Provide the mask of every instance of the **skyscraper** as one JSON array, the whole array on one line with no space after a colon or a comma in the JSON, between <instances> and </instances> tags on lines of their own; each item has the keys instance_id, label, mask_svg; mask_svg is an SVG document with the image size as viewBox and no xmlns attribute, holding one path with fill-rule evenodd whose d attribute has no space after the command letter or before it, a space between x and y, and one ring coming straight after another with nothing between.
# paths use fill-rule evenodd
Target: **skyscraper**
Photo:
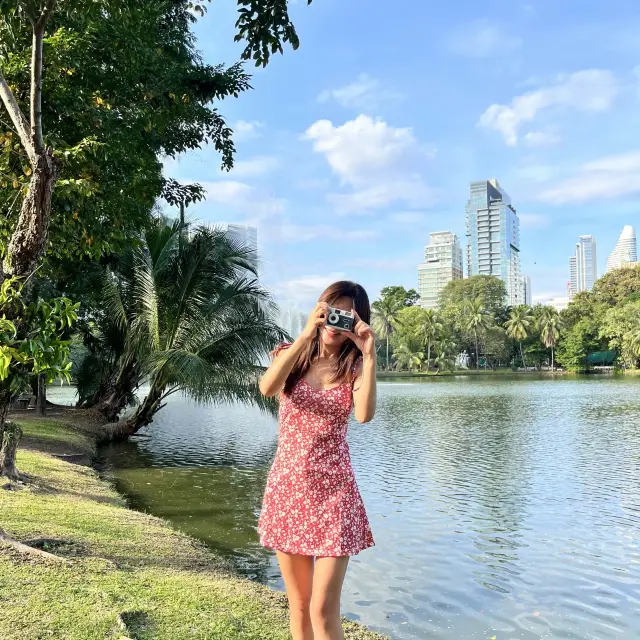
<instances>
[{"instance_id":1,"label":"skyscraper","mask_svg":"<svg viewBox=\"0 0 640 640\"><path fill-rule=\"evenodd\" d=\"M591 291L597 278L597 264L596 243L593 235L581 235L577 244L575 256L570 257L570 292L571 296L584 291Z\"/></svg>"},{"instance_id":2,"label":"skyscraper","mask_svg":"<svg viewBox=\"0 0 640 640\"><path fill-rule=\"evenodd\" d=\"M523 298L523 303L530 306L532 305L532 285L530 276L523 275L521 276L522 280Z\"/></svg>"},{"instance_id":3,"label":"skyscraper","mask_svg":"<svg viewBox=\"0 0 640 640\"><path fill-rule=\"evenodd\" d=\"M505 282L507 293L506 304L514 306L524 302L522 280L520 272L519 219L508 195L500 186L496 179L486 181L472 182L470 188L470 198L466 207L467 245L467 272L469 276L480 275L491 275L499 278Z\"/></svg>"},{"instance_id":4,"label":"skyscraper","mask_svg":"<svg viewBox=\"0 0 640 640\"><path fill-rule=\"evenodd\" d=\"M430 242L425 248L425 262L418 266L418 290L420 297L420 305L427 309L435 309L438 305L438 301L441 290L452 280L463 279L463 258L462 249L457 236L450 232L437 232L430 234Z\"/></svg>"},{"instance_id":5,"label":"skyscraper","mask_svg":"<svg viewBox=\"0 0 640 640\"><path fill-rule=\"evenodd\" d=\"M615 248L608 258L607 265L607 272L619 268L629 263L634 263L638 261L637 252L637 243L635 230L632 226L628 225L623 228Z\"/></svg>"}]
</instances>

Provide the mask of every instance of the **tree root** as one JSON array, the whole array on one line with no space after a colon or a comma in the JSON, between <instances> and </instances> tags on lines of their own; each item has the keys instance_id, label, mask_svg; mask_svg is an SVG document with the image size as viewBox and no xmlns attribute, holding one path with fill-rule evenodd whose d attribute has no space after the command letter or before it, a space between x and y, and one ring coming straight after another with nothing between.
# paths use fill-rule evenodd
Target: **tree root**
<instances>
[{"instance_id":1,"label":"tree root","mask_svg":"<svg viewBox=\"0 0 640 640\"><path fill-rule=\"evenodd\" d=\"M68 559L47 552L40 549L29 546L14 539L7 535L3 529L0 529L0 543L4 543L9 545L20 553L39 556L45 559L59 563L68 563Z\"/></svg>"}]
</instances>

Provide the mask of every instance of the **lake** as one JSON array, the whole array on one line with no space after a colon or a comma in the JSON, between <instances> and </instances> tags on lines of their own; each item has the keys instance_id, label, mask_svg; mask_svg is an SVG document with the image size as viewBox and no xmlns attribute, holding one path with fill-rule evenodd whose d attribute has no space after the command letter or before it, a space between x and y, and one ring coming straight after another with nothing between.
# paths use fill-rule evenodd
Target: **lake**
<instances>
[{"instance_id":1,"label":"lake","mask_svg":"<svg viewBox=\"0 0 640 640\"><path fill-rule=\"evenodd\" d=\"M343 613L399 640L425 638L465 640L557 638L606 640L640 638L640 378L599 377L463 377L380 383L377 417L368 425L351 424L349 438L352 460L378 546L353 559L345 584ZM179 398L171 401L150 430L152 437L107 447L103 452L110 473L133 506L165 518L228 557L244 575L282 589L273 555L260 547L255 530L265 479L276 449L278 424L270 417L244 407L204 407Z\"/></svg>"}]
</instances>

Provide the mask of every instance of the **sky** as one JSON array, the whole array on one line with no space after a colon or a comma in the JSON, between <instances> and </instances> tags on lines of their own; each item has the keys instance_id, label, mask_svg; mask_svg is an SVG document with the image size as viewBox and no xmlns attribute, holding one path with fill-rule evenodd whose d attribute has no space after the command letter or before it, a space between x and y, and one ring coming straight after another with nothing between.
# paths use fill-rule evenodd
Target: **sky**
<instances>
[{"instance_id":1,"label":"sky","mask_svg":"<svg viewBox=\"0 0 640 640\"><path fill-rule=\"evenodd\" d=\"M253 90L216 105L234 130L237 150L235 167L230 173L220 171L220 159L212 148L192 152L165 164L166 176L205 185L208 200L188 208L190 218L201 222L250 224L257 227L263 280L284 308L309 309L327 284L344 277L362 283L373 300L387 284L417 288L417 269L432 231L453 231L465 244L465 207L471 181L497 178L512 200L521 221L521 271L531 277L534 301L565 295L568 278L568 261L579 235L592 234L596 238L600 275L624 225L640 226L640 16L636 0L589 2L582 0L458 0L452 4L422 0L314 0L312 6L298 0L289 4L302 46L296 52L288 48L264 69L250 68ZM216 0L194 29L205 62L230 64L239 59L242 46L233 42L236 2Z\"/></svg>"}]
</instances>

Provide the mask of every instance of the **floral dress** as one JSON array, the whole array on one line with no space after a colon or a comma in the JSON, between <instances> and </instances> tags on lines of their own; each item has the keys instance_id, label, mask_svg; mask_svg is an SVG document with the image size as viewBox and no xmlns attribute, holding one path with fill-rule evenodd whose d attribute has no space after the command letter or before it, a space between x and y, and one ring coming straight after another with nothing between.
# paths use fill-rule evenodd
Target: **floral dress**
<instances>
[{"instance_id":1,"label":"floral dress","mask_svg":"<svg viewBox=\"0 0 640 640\"><path fill-rule=\"evenodd\" d=\"M355 555L375 544L351 464L348 445L346 441L348 422L352 407L352 385L348 382L329 390L317 390L301 379L289 394L281 394L279 420L279 438L276 456L268 478L258 529L262 546L287 553L319 557L338 557Z\"/></svg>"}]
</instances>

